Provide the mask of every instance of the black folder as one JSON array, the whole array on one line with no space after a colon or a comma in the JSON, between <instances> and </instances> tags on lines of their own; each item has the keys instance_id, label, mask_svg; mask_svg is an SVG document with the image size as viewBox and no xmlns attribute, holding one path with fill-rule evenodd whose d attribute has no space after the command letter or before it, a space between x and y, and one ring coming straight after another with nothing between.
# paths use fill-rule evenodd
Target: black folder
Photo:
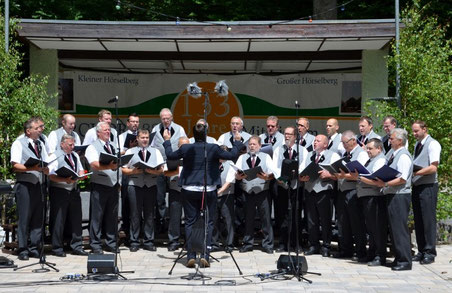
<instances>
[{"instance_id":1,"label":"black folder","mask_svg":"<svg viewBox=\"0 0 452 293\"><path fill-rule=\"evenodd\" d=\"M136 163L133 166L139 169L145 170L146 169L150 169L155 170L160 168L163 164L164 163L153 166L144 162L145 161L140 161Z\"/></svg>"},{"instance_id":2,"label":"black folder","mask_svg":"<svg viewBox=\"0 0 452 293\"><path fill-rule=\"evenodd\" d=\"M36 158L31 157L23 164L27 167L32 167L38 165L40 165L41 164L41 160L40 160ZM42 164L45 167L47 167L49 163L44 161L42 161Z\"/></svg>"},{"instance_id":3,"label":"black folder","mask_svg":"<svg viewBox=\"0 0 452 293\"><path fill-rule=\"evenodd\" d=\"M136 141L137 139L137 135L131 134L132 133L127 133L123 147L128 148L130 148L130 143L132 143Z\"/></svg>"},{"instance_id":4,"label":"black folder","mask_svg":"<svg viewBox=\"0 0 452 293\"><path fill-rule=\"evenodd\" d=\"M232 164L231 163L232 168L239 173L244 174L247 176L244 180L250 181L255 179L257 178L257 174L262 173L263 173L261 166L256 166L256 167L245 170L242 170L236 166Z\"/></svg>"},{"instance_id":5,"label":"black folder","mask_svg":"<svg viewBox=\"0 0 452 293\"><path fill-rule=\"evenodd\" d=\"M319 178L319 171L323 170L322 169L320 166L313 161L298 175L301 176L309 176L309 181L314 181Z\"/></svg>"},{"instance_id":6,"label":"black folder","mask_svg":"<svg viewBox=\"0 0 452 293\"><path fill-rule=\"evenodd\" d=\"M386 165L385 165L379 169L375 172L371 174L364 174L360 175L370 179L374 179L374 180L378 178L385 182L391 181L392 180L400 176L401 174L400 172Z\"/></svg>"},{"instance_id":7,"label":"black folder","mask_svg":"<svg viewBox=\"0 0 452 293\"><path fill-rule=\"evenodd\" d=\"M69 178L70 177L75 180L84 178L84 177L92 174L92 172L90 173L82 174L84 175L80 176L71 169L65 166L63 166L54 172L60 177L67 178Z\"/></svg>"},{"instance_id":8,"label":"black folder","mask_svg":"<svg viewBox=\"0 0 452 293\"><path fill-rule=\"evenodd\" d=\"M424 167L417 165L413 165L413 172L416 172L422 169L423 167L424 169Z\"/></svg>"},{"instance_id":9,"label":"black folder","mask_svg":"<svg viewBox=\"0 0 452 293\"><path fill-rule=\"evenodd\" d=\"M109 154L102 152L101 151L99 159L99 163L102 165L107 165L111 163L111 162L115 162L115 164L118 160L117 156L115 155ZM135 154L127 154L129 155L125 155L121 156L121 166L124 165L126 165L131 159L134 155Z\"/></svg>"},{"instance_id":10,"label":"black folder","mask_svg":"<svg viewBox=\"0 0 452 293\"><path fill-rule=\"evenodd\" d=\"M262 144L260 151L261 152L268 154L271 157L273 157L273 149L272 144L266 143L267 144Z\"/></svg>"},{"instance_id":11,"label":"black folder","mask_svg":"<svg viewBox=\"0 0 452 293\"><path fill-rule=\"evenodd\" d=\"M83 145L79 146L75 146L74 148L74 151L78 153L80 156L80 154L84 154L86 150L89 145Z\"/></svg>"},{"instance_id":12,"label":"black folder","mask_svg":"<svg viewBox=\"0 0 452 293\"><path fill-rule=\"evenodd\" d=\"M331 164L319 164L321 168L326 170L332 174L336 173L340 173L340 169L341 170L345 173L350 173L349 169L347 168L345 164L351 161L347 158L343 158L341 159L340 159Z\"/></svg>"},{"instance_id":13,"label":"black folder","mask_svg":"<svg viewBox=\"0 0 452 293\"><path fill-rule=\"evenodd\" d=\"M288 181L296 178L298 174L298 168L297 161L288 159L284 159L282 162L281 171L281 176L277 179L279 180L287 182Z\"/></svg>"}]
</instances>

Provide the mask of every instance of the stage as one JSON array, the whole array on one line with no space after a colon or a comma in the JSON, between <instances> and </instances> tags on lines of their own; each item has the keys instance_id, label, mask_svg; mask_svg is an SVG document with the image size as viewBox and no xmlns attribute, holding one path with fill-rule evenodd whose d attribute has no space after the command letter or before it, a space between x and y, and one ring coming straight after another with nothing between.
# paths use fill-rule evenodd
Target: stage
<instances>
[{"instance_id":1,"label":"stage","mask_svg":"<svg viewBox=\"0 0 452 293\"><path fill-rule=\"evenodd\" d=\"M176 265L172 275L167 274L179 252L168 252L166 247L158 247L156 253L142 250L133 253L121 245L121 252L118 258L118 266L121 271L135 270L133 274L125 273L126 280L102 281L85 280L75 281L61 281L60 278L70 274L87 274L87 257L69 255L63 259L52 255L47 256L47 261L55 263L60 272L33 273L32 269L39 268L39 265L16 271L9 268L0 269L0 292L94 292L140 292L144 291L161 292L189 292L193 291L214 292L274 292L278 291L295 292L452 292L452 245L438 246L438 255L435 264L424 266L414 262L412 271L394 272L388 267L371 267L348 260L326 258L316 255L306 257L309 271L321 273L321 276L304 275L314 283L299 282L295 279L285 281L278 278L261 280L256 274L267 274L278 269L276 263L282 253L266 254L256 248L253 252L241 253L234 251L234 256L244 275L240 276L229 254L214 251L213 256L219 259L219 263L212 261L211 268L199 269L205 276L204 285L202 280L187 280L180 278L196 271L185 267L186 258ZM19 261L15 255L0 254L13 260L19 266L37 262L33 257L28 261Z\"/></svg>"}]
</instances>

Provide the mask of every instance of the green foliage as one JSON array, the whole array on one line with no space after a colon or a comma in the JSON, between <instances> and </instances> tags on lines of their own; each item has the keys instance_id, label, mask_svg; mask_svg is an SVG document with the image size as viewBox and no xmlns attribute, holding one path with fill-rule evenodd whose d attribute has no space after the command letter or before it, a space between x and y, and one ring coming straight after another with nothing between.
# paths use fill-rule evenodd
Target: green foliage
<instances>
[{"instance_id":1,"label":"green foliage","mask_svg":"<svg viewBox=\"0 0 452 293\"><path fill-rule=\"evenodd\" d=\"M10 39L9 54L5 52L4 34L4 26L1 26L0 33L2 41L0 44L0 70L0 173L1 179L6 179L11 177L9 160L11 144L14 140L23 130L23 123L32 116L41 116L45 122L49 129L55 128L58 116L58 112L53 107L47 107L50 101L56 99L56 95L47 95L47 77L42 77L35 74L25 78L19 68L20 68L23 56L18 50L20 45L12 36ZM11 34L13 34L15 25L14 21L11 21ZM0 22L4 24L4 18L0 15Z\"/></svg>"},{"instance_id":2,"label":"green foliage","mask_svg":"<svg viewBox=\"0 0 452 293\"><path fill-rule=\"evenodd\" d=\"M450 130L452 129L452 65L450 61L452 56L452 41L446 37L446 27L439 27L436 17L423 17L422 11L427 8L422 6L415 0L412 8L408 8L402 14L405 27L400 32L399 54L397 54L394 43L392 47L392 53L388 59L389 70L393 75L398 62L400 66L400 83L401 107L398 109L396 102L369 102L366 107L372 110L372 116L380 121L385 115L390 114L396 117L400 127L407 129L410 134L410 145L412 149L415 142L411 132L411 122L417 119L421 119L427 122L430 135L439 141L442 147L441 160L439 168L440 186L441 194L438 205L438 219L450 217L451 213L450 207L452 200L450 188L446 188L447 183L452 177L452 138ZM391 79L395 82L395 78Z\"/></svg>"}]
</instances>

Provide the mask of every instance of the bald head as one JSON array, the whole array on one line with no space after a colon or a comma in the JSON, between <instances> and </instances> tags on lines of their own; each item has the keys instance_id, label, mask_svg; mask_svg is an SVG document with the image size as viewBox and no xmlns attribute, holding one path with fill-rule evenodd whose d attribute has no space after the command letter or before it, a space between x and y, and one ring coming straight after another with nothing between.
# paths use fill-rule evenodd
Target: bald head
<instances>
[{"instance_id":1,"label":"bald head","mask_svg":"<svg viewBox=\"0 0 452 293\"><path fill-rule=\"evenodd\" d=\"M339 129L339 127L338 120L334 118L331 118L327 120L326 125L326 131L328 136L330 137L337 133Z\"/></svg>"},{"instance_id":2,"label":"bald head","mask_svg":"<svg viewBox=\"0 0 452 293\"><path fill-rule=\"evenodd\" d=\"M74 116L70 114L64 114L62 118L62 125L64 130L68 133L72 133L72 132L75 128L75 123L76 121Z\"/></svg>"},{"instance_id":3,"label":"bald head","mask_svg":"<svg viewBox=\"0 0 452 293\"><path fill-rule=\"evenodd\" d=\"M188 138L186 137L180 137L178 143L178 145L179 147L185 144L189 144L190 142Z\"/></svg>"},{"instance_id":4,"label":"bald head","mask_svg":"<svg viewBox=\"0 0 452 293\"><path fill-rule=\"evenodd\" d=\"M316 152L320 152L326 149L327 149L328 145L328 140L327 136L320 134L315 137L314 144L314 149Z\"/></svg>"}]
</instances>

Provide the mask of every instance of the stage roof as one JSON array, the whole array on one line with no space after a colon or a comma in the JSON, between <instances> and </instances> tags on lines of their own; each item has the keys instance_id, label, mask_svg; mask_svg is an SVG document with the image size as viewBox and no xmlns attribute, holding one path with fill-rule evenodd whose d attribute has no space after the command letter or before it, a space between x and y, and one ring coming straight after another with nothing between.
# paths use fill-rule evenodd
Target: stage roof
<instances>
[{"instance_id":1,"label":"stage roof","mask_svg":"<svg viewBox=\"0 0 452 293\"><path fill-rule=\"evenodd\" d=\"M282 24L266 21L199 23L195 22L121 22L45 20L22 19L18 31L20 39L42 49L57 49L61 68L136 73L204 73L227 74L255 73L268 74L339 71L360 71L362 50L379 50L388 45L395 35L395 19L365 20L296 21Z\"/></svg>"}]
</instances>

